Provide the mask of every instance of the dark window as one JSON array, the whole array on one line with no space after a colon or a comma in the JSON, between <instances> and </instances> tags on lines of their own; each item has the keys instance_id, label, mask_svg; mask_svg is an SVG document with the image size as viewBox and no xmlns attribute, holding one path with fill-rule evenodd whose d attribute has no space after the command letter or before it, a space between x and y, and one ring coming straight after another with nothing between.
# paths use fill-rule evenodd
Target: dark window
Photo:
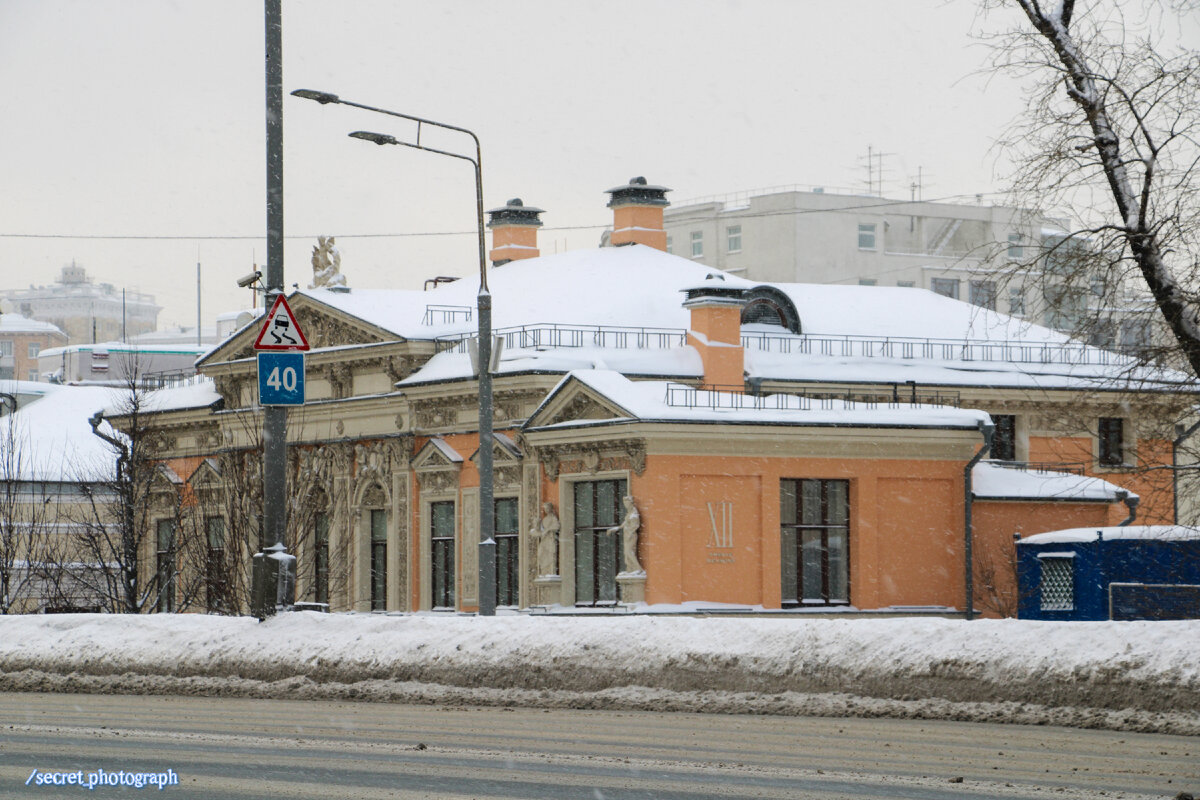
<instances>
[{"instance_id":1,"label":"dark window","mask_svg":"<svg viewBox=\"0 0 1200 800\"><path fill-rule=\"evenodd\" d=\"M992 310L996 310L996 287L994 282L990 281L971 281L969 285L969 302L974 305Z\"/></svg>"},{"instance_id":2,"label":"dark window","mask_svg":"<svg viewBox=\"0 0 1200 800\"><path fill-rule=\"evenodd\" d=\"M454 609L455 605L455 569L454 560L455 506L452 501L434 502L430 505L431 523L432 604L434 608Z\"/></svg>"},{"instance_id":3,"label":"dark window","mask_svg":"<svg viewBox=\"0 0 1200 800\"><path fill-rule=\"evenodd\" d=\"M849 604L848 480L804 480L786 479L781 481L781 527L782 601L785 606L844 605Z\"/></svg>"},{"instance_id":4,"label":"dark window","mask_svg":"<svg viewBox=\"0 0 1200 800\"><path fill-rule=\"evenodd\" d=\"M931 290L937 294L954 299L958 299L959 295L959 280L955 279L937 278L931 279Z\"/></svg>"},{"instance_id":5,"label":"dark window","mask_svg":"<svg viewBox=\"0 0 1200 800\"><path fill-rule=\"evenodd\" d=\"M622 499L626 492L626 480L604 480L575 483L574 488L574 520L576 595L576 605L596 605L615 604L617 600L616 576L621 570L621 547L618 534L611 530L620 526L622 515Z\"/></svg>"},{"instance_id":6,"label":"dark window","mask_svg":"<svg viewBox=\"0 0 1200 800\"><path fill-rule=\"evenodd\" d=\"M994 425L994 430L990 458L995 460L1012 461L1016 460L1016 442L1015 415L1003 415L991 414Z\"/></svg>"},{"instance_id":7,"label":"dark window","mask_svg":"<svg viewBox=\"0 0 1200 800\"><path fill-rule=\"evenodd\" d=\"M175 585L174 550L175 526L174 521L169 519L157 521L157 584L159 593L157 607L158 612L173 612L175 608L175 599L174 595Z\"/></svg>"},{"instance_id":8,"label":"dark window","mask_svg":"<svg viewBox=\"0 0 1200 800\"><path fill-rule=\"evenodd\" d=\"M315 553L314 564L315 601L319 603L329 603L329 513L322 511L316 514L314 522Z\"/></svg>"},{"instance_id":9,"label":"dark window","mask_svg":"<svg viewBox=\"0 0 1200 800\"><path fill-rule=\"evenodd\" d=\"M387 511L380 509L371 509L370 514L371 553L370 560L371 604L371 610L385 610L387 605Z\"/></svg>"},{"instance_id":10,"label":"dark window","mask_svg":"<svg viewBox=\"0 0 1200 800\"><path fill-rule=\"evenodd\" d=\"M1119 418L1099 418L1099 464L1107 466L1119 466L1124 464L1123 441L1123 420Z\"/></svg>"},{"instance_id":11,"label":"dark window","mask_svg":"<svg viewBox=\"0 0 1200 800\"><path fill-rule=\"evenodd\" d=\"M219 516L205 517L205 531L207 542L206 573L206 603L208 612L219 612L227 610L227 574L225 560L225 535L224 518Z\"/></svg>"},{"instance_id":12,"label":"dark window","mask_svg":"<svg viewBox=\"0 0 1200 800\"><path fill-rule=\"evenodd\" d=\"M497 599L495 603L499 606L519 606L519 535L518 498L498 498L495 503L496 579Z\"/></svg>"}]
</instances>

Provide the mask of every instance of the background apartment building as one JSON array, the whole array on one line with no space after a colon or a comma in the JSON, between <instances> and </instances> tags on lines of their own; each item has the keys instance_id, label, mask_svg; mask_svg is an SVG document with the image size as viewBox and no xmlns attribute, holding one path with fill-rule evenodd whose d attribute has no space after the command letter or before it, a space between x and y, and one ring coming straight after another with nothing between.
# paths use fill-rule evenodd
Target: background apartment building
<instances>
[{"instance_id":1,"label":"background apartment building","mask_svg":"<svg viewBox=\"0 0 1200 800\"><path fill-rule=\"evenodd\" d=\"M1102 292L1075 267L1080 245L1067 239L1069 222L1005 206L900 200L825 190L819 187L785 187L684 202L666 210L664 217L669 252L758 281L918 287L1067 332L1077 332L1086 320L1091 323L1084 335L1093 345L1139 345L1146 338L1145 313L1136 303L1123 300L1114 305L1111 292L1101 304ZM1095 311L1103 305L1110 312L1101 325L1094 324ZM1037 259L1038 270L1016 269Z\"/></svg>"},{"instance_id":2,"label":"background apartment building","mask_svg":"<svg viewBox=\"0 0 1200 800\"><path fill-rule=\"evenodd\" d=\"M65 345L68 337L53 324L32 319L19 314L3 313L0 317L0 379L24 381L39 381L38 355L44 350Z\"/></svg>"}]
</instances>

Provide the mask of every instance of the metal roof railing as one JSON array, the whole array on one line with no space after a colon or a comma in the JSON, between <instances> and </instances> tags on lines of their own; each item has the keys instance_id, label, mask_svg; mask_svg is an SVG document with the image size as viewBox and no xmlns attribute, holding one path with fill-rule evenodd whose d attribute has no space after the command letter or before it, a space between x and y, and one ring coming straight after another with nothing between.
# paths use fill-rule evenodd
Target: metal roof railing
<instances>
[{"instance_id":1,"label":"metal roof railing","mask_svg":"<svg viewBox=\"0 0 1200 800\"><path fill-rule=\"evenodd\" d=\"M899 391L896 385L889 391L870 392L856 391L815 391L806 389L800 394L747 394L739 387L716 387L704 389L670 383L666 390L666 404L671 407L740 410L831 410L844 407L847 402L862 408L870 409L887 408L893 409L929 406L960 406L961 400L958 392L935 392Z\"/></svg>"},{"instance_id":2,"label":"metal roof railing","mask_svg":"<svg viewBox=\"0 0 1200 800\"><path fill-rule=\"evenodd\" d=\"M853 358L882 358L952 362L981 362L1056 365L1134 366L1139 362L1129 355L1079 342L1027 342L1004 340L947 339L856 335L799 334L757 331L741 333L741 346L761 352ZM687 331L680 328L636 327L540 323L496 329L495 335L502 339L506 348L566 348L589 347L620 349L665 349L687 344ZM474 337L474 333L465 332L436 338L439 351L466 352L466 342Z\"/></svg>"}]
</instances>

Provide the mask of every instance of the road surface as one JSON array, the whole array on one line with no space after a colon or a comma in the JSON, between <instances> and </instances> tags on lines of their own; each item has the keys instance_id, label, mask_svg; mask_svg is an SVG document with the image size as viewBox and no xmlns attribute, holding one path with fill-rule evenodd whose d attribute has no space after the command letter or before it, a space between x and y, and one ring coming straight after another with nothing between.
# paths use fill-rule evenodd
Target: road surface
<instances>
[{"instance_id":1,"label":"road surface","mask_svg":"<svg viewBox=\"0 0 1200 800\"><path fill-rule=\"evenodd\" d=\"M957 800L961 798L1174 798L1181 792L1200 794L1200 738L1037 727L883 719L850 719L489 708L155 696L0 694L0 798L156 796L175 798L335 798L339 800L387 798L582 798L586 800L736 798ZM26 784L30 776L79 771L86 778L102 768L110 775L124 771L175 774L179 782L161 790L103 786L93 790Z\"/></svg>"}]
</instances>

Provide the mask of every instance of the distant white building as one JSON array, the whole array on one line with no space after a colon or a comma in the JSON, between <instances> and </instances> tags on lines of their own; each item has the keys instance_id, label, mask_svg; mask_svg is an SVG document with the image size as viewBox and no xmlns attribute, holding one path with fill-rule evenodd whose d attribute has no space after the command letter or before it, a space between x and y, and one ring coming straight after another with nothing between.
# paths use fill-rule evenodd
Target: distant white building
<instances>
[{"instance_id":1,"label":"distant white building","mask_svg":"<svg viewBox=\"0 0 1200 800\"><path fill-rule=\"evenodd\" d=\"M915 287L1066 331L1073 331L1096 297L1086 285L1058 286L1047 258L1048 279L1012 280L1010 265L1030 261L1066 239L1070 222L1006 206L900 200L824 190L820 187L786 187L683 202L666 210L663 218L671 253L757 281L768 281ZM1091 337L1097 345L1137 344L1146 333L1140 324L1122 326L1119 318L1111 330ZM1070 244L1056 251L1059 260L1070 257Z\"/></svg>"},{"instance_id":2,"label":"distant white building","mask_svg":"<svg viewBox=\"0 0 1200 800\"><path fill-rule=\"evenodd\" d=\"M182 344L151 345L104 342L95 344L80 344L48 349L38 354L38 369L42 375L51 376L55 383L84 384L126 385L131 375L136 374L142 384L159 385L174 383L195 375L194 362L210 349L208 345Z\"/></svg>"},{"instance_id":3,"label":"distant white building","mask_svg":"<svg viewBox=\"0 0 1200 800\"><path fill-rule=\"evenodd\" d=\"M63 267L59 280L53 284L3 292L3 296L17 313L33 319L52 323L66 333L71 344L91 343L122 339L155 330L160 307L155 302L154 296L106 283L97 283L88 277L84 268L73 263Z\"/></svg>"}]
</instances>

